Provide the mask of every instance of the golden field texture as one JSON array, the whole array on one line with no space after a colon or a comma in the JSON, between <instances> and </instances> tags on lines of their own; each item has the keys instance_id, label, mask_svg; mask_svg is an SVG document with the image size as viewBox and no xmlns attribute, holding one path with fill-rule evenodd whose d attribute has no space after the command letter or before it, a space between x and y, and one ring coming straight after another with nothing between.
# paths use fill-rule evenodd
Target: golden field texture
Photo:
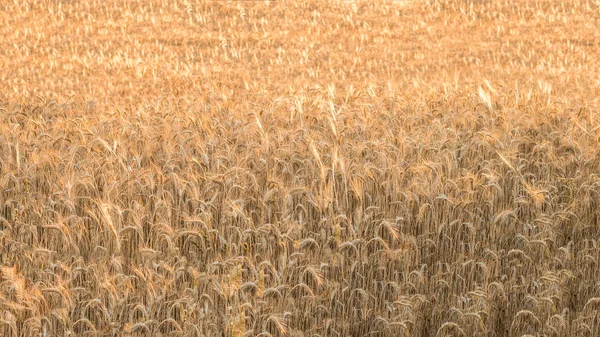
<instances>
[{"instance_id":1,"label":"golden field texture","mask_svg":"<svg viewBox=\"0 0 600 337\"><path fill-rule=\"evenodd\" d=\"M597 110L600 93L600 6L597 1L298 1L23 1L0 3L0 336L600 336L600 117Z\"/></svg>"}]
</instances>

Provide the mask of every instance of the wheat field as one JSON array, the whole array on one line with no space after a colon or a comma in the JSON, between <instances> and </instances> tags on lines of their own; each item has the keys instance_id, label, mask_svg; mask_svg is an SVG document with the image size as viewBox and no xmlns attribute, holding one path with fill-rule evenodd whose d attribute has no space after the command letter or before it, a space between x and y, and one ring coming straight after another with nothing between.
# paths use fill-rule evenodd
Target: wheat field
<instances>
[{"instance_id":1,"label":"wheat field","mask_svg":"<svg viewBox=\"0 0 600 337\"><path fill-rule=\"evenodd\" d=\"M600 336L600 29L599 1L373 0L233 1L18 0L0 3L0 336L315 336Z\"/></svg>"}]
</instances>

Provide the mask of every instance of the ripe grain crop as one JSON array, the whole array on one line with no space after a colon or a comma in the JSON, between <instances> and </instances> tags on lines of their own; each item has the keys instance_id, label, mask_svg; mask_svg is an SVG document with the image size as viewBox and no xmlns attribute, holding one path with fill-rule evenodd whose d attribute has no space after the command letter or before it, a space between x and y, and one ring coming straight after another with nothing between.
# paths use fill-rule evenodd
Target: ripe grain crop
<instances>
[{"instance_id":1,"label":"ripe grain crop","mask_svg":"<svg viewBox=\"0 0 600 337\"><path fill-rule=\"evenodd\" d=\"M600 93L600 7L595 1L362 1L50 1L26 0L0 4L0 330L1 336L597 336L600 332L600 208L600 117L597 110Z\"/></svg>"}]
</instances>

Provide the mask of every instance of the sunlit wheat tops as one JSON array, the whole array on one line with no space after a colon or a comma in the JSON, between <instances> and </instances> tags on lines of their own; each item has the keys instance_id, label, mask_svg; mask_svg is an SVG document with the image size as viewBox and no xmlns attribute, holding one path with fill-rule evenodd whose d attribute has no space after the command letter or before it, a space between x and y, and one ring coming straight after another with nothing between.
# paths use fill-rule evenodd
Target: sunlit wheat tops
<instances>
[{"instance_id":1,"label":"sunlit wheat tops","mask_svg":"<svg viewBox=\"0 0 600 337\"><path fill-rule=\"evenodd\" d=\"M600 242L599 78L600 10L594 1L336 1L157 1L135 2L116 0L75 2L25 1L0 5L0 69L0 336L405 336L599 336L600 327Z\"/></svg>"}]
</instances>

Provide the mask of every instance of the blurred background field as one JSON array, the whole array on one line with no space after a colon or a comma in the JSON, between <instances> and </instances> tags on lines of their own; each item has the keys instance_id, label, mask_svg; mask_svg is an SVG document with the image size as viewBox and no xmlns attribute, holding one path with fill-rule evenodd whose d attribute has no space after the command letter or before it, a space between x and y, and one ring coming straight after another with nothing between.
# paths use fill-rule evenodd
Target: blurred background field
<instances>
[{"instance_id":1,"label":"blurred background field","mask_svg":"<svg viewBox=\"0 0 600 337\"><path fill-rule=\"evenodd\" d=\"M432 91L459 91L483 84L486 78L497 90L525 92L549 84L557 99L575 99L584 94L596 95L600 79L598 75L598 5L591 1L575 1L568 4L555 1L414 1L410 6L393 1L335 1L253 1L147 1L138 3L127 1L19 1L2 5L1 95L3 100L17 101L38 96L63 101L69 99L105 101L123 104L168 96L192 98L206 96L208 90L227 97L266 91L273 94L287 94L304 87L335 85L339 87L377 85L398 95L428 94Z\"/></svg>"}]
</instances>

